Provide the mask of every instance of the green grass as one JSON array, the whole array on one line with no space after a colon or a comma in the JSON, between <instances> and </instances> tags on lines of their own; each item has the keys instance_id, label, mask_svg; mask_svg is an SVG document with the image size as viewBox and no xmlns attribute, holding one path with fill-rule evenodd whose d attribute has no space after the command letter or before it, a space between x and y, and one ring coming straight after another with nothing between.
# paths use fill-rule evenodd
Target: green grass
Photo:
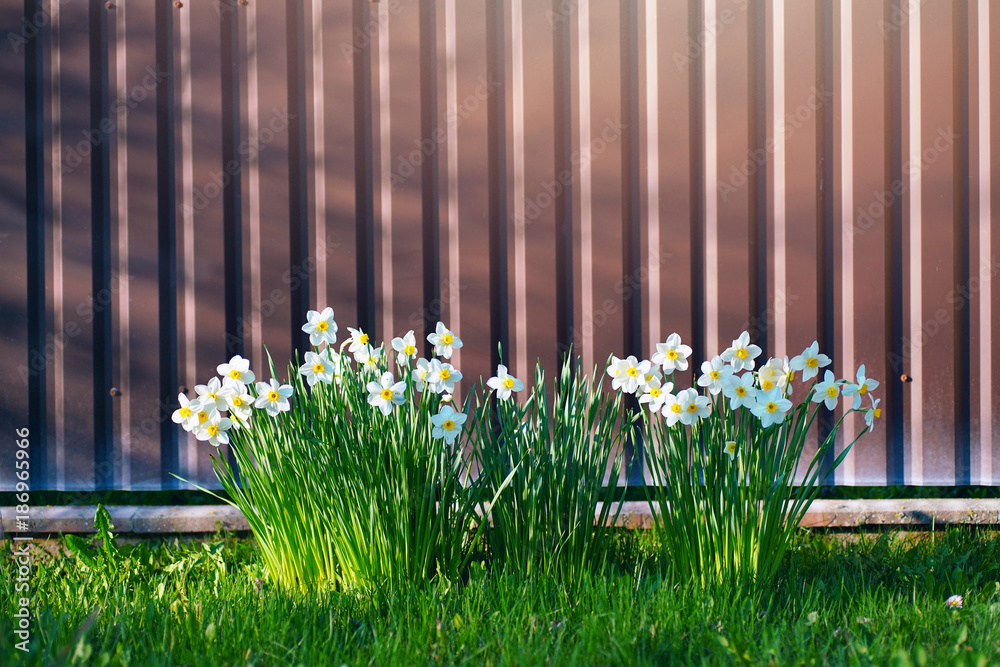
<instances>
[{"instance_id":1,"label":"green grass","mask_svg":"<svg viewBox=\"0 0 1000 667\"><path fill-rule=\"evenodd\" d=\"M145 543L148 548L122 549L115 565L87 570L73 555L36 556L29 654L15 651L12 625L14 564L8 541L0 558L0 664L191 665L370 665L468 664L476 666L542 664L715 664L1000 665L1000 535L954 528L905 539L890 533L875 537L840 534L801 536L787 555L773 584L763 591L734 588L708 590L676 584L660 570L661 560L646 534L620 533L611 567L601 576L589 576L571 590L550 579L524 580L475 564L466 581L436 581L422 588L366 597L332 591L309 596L295 595L255 582L264 569L254 544L223 537L205 544ZM946 610L944 600L954 593L966 597L962 610Z\"/></svg>"}]
</instances>

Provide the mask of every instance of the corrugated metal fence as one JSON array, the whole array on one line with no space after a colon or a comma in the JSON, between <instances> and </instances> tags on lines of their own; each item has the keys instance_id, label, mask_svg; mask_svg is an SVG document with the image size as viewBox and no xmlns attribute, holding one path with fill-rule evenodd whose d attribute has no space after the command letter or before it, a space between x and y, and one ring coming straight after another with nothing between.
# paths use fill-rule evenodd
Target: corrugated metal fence
<instances>
[{"instance_id":1,"label":"corrugated metal fence","mask_svg":"<svg viewBox=\"0 0 1000 667\"><path fill-rule=\"evenodd\" d=\"M0 488L12 489L15 428L30 427L33 489L159 489L177 484L171 474L212 482L208 446L189 439L168 420L177 392L211 377L217 363L240 351L262 371L264 343L277 361L305 342L299 328L309 307L332 305L342 328L358 323L381 339L446 320L466 342L456 361L468 378L491 373L499 340L513 369L524 378L537 357L550 369L570 343L590 365L612 353L648 356L651 345L677 330L701 358L719 351L748 327L769 353L795 353L817 338L844 375L861 363L881 382L885 419L836 473L839 484L991 484L1000 480L1000 451L993 385L1000 363L993 351L997 235L991 232L998 114L991 114L991 85L1000 72L1000 16L987 0L851 2L791 0L340 0L155 0L29 0L0 6L0 136L1 283Z\"/></svg>"}]
</instances>

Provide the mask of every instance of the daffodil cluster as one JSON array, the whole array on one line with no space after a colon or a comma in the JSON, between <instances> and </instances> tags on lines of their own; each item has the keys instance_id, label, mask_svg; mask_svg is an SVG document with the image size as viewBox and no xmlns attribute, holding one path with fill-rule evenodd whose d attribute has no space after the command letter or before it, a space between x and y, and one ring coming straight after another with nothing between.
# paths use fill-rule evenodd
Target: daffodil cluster
<instances>
[{"instance_id":1,"label":"daffodil cluster","mask_svg":"<svg viewBox=\"0 0 1000 667\"><path fill-rule=\"evenodd\" d=\"M193 434L201 441L208 441L213 447L229 443L230 437L228 431L232 428L250 428L253 409L265 410L271 417L290 409L289 399L293 392L292 387L272 379L268 382L255 382L256 378L248 360L236 354L226 363L220 364L217 368L218 377L211 378L207 383L195 386L196 399L189 399L185 393L178 393L179 408L172 413L172 421Z\"/></svg>"},{"instance_id":2,"label":"daffodil cluster","mask_svg":"<svg viewBox=\"0 0 1000 667\"><path fill-rule=\"evenodd\" d=\"M817 380L820 370L831 364L831 359L818 351L818 345L815 341L796 357L771 358L754 370L762 349L750 342L749 332L743 331L724 352L702 363L696 382L698 388L674 389L673 373L688 369L692 347L682 344L679 334L671 334L665 342L656 344L656 351L650 360L638 360L634 355L623 359L613 356L607 368L614 389L637 396L639 402L652 413L663 415L669 427L675 425L694 426L717 409L727 408L734 413L742 408L752 414L764 428L782 424L794 405L791 399L796 374L803 383L816 379L808 390L806 400L822 404L834 411L842 398L846 410L857 411L864 409L867 428L872 429L876 418L880 416L879 401L869 393L879 386L879 382L866 377L864 364L859 368L855 380L836 379L831 371L827 370L822 381Z\"/></svg>"}]
</instances>

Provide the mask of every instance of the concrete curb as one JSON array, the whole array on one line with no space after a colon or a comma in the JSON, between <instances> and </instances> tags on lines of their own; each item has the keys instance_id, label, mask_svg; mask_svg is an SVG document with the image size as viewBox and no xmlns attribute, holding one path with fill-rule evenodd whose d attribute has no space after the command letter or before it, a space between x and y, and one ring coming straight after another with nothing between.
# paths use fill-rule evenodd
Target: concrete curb
<instances>
[{"instance_id":1,"label":"concrete curb","mask_svg":"<svg viewBox=\"0 0 1000 667\"><path fill-rule=\"evenodd\" d=\"M981 500L965 499L939 499L932 500L817 500L812 505L801 523L802 527L821 528L852 528L870 526L888 526L903 527L962 524L1000 527L1000 499ZM249 531L249 524L238 509L228 505L204 506L107 506L116 534L154 535L214 532L218 530ZM64 533L92 533L96 506L50 506L31 508L26 528L18 525L13 507L0 507L0 539L6 535L48 535ZM650 526L653 520L646 502L626 502L617 525L637 528Z\"/></svg>"}]
</instances>

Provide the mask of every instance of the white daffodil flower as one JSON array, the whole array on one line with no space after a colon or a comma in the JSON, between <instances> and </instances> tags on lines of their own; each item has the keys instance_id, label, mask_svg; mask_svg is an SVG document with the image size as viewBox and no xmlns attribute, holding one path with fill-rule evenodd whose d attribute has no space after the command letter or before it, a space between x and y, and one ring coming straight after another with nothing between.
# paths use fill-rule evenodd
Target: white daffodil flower
<instances>
[{"instance_id":1,"label":"white daffodil flower","mask_svg":"<svg viewBox=\"0 0 1000 667\"><path fill-rule=\"evenodd\" d=\"M827 355L819 353L818 348L818 342L814 341L811 345L804 350L801 354L793 358L790 362L791 369L802 372L802 380L806 382L818 376L820 369L829 365L832 361Z\"/></svg>"},{"instance_id":2,"label":"white daffodil flower","mask_svg":"<svg viewBox=\"0 0 1000 667\"><path fill-rule=\"evenodd\" d=\"M641 384L646 382L646 376L650 374L651 362L648 360L638 361L635 356L630 356L623 360L613 357L614 373L610 367L608 372L613 376L612 388L630 394L635 394Z\"/></svg>"},{"instance_id":3,"label":"white daffodil flower","mask_svg":"<svg viewBox=\"0 0 1000 667\"><path fill-rule=\"evenodd\" d=\"M239 355L234 355L228 363L220 364L217 368L218 373L224 380L231 380L244 384L249 384L255 382L255 375L253 371L249 369L250 361Z\"/></svg>"},{"instance_id":4,"label":"white daffodil flower","mask_svg":"<svg viewBox=\"0 0 1000 667\"><path fill-rule=\"evenodd\" d=\"M431 386L432 391L438 394L445 393L453 393L455 388L455 384L463 378L462 373L456 369L449 363L434 359L429 362L429 373L425 381Z\"/></svg>"},{"instance_id":5,"label":"white daffodil flower","mask_svg":"<svg viewBox=\"0 0 1000 667\"><path fill-rule=\"evenodd\" d=\"M189 424L184 426L186 431L195 432L210 421L218 412L215 403L211 401L204 401L201 399L194 399L188 406L194 413Z\"/></svg>"},{"instance_id":6,"label":"white daffodil flower","mask_svg":"<svg viewBox=\"0 0 1000 667\"><path fill-rule=\"evenodd\" d=\"M464 413L456 412L453 407L449 405L444 405L438 413L430 418L433 426L432 433L432 437L436 439L444 439L447 444L453 444L466 420L467 416Z\"/></svg>"},{"instance_id":7,"label":"white daffodil flower","mask_svg":"<svg viewBox=\"0 0 1000 667\"><path fill-rule=\"evenodd\" d=\"M680 420L684 412L678 396L664 392L663 397L663 405L661 409L661 414L666 418L667 426L672 427L676 425Z\"/></svg>"},{"instance_id":8,"label":"white daffodil flower","mask_svg":"<svg viewBox=\"0 0 1000 667\"><path fill-rule=\"evenodd\" d=\"M722 359L733 366L735 372L740 372L744 370L753 370L755 366L754 360L761 354L761 350L759 346L750 343L749 332L743 331L738 338L733 341L731 347L722 353Z\"/></svg>"},{"instance_id":9,"label":"white daffodil flower","mask_svg":"<svg viewBox=\"0 0 1000 667\"><path fill-rule=\"evenodd\" d=\"M361 330L348 327L350 334L348 352L352 353L359 363L364 363L368 356L368 352L369 336Z\"/></svg>"},{"instance_id":10,"label":"white daffodil flower","mask_svg":"<svg viewBox=\"0 0 1000 667\"><path fill-rule=\"evenodd\" d=\"M723 389L727 382L727 378L733 375L733 368L724 362L721 357L717 356L709 361L703 362L701 366L702 375L698 378L697 385L707 388L711 395L718 395Z\"/></svg>"},{"instance_id":11,"label":"white daffodil flower","mask_svg":"<svg viewBox=\"0 0 1000 667\"><path fill-rule=\"evenodd\" d=\"M741 407L751 408L755 405L756 399L756 389L754 385L754 375L751 371L739 376L734 374L730 376L723 386L723 395L730 400L730 408L734 411Z\"/></svg>"},{"instance_id":12,"label":"white daffodil flower","mask_svg":"<svg viewBox=\"0 0 1000 667\"><path fill-rule=\"evenodd\" d=\"M827 370L824 376L824 381L816 384L815 388L815 392L812 399L812 403L825 403L828 410L835 410L841 394L840 384L836 379L834 375L831 371Z\"/></svg>"},{"instance_id":13,"label":"white daffodil flower","mask_svg":"<svg viewBox=\"0 0 1000 667\"><path fill-rule=\"evenodd\" d=\"M206 423L200 425L194 431L196 438L200 441L207 441L213 446L217 447L221 444L229 444L229 436L227 432L233 425L233 421L226 417L222 417L218 411L214 411Z\"/></svg>"},{"instance_id":14,"label":"white daffodil flower","mask_svg":"<svg viewBox=\"0 0 1000 667\"><path fill-rule=\"evenodd\" d=\"M289 385L281 385L276 379L271 378L269 383L258 382L256 386L258 395L253 407L265 409L270 416L275 417L281 412L290 410L290 404L288 400L293 394L293 388Z\"/></svg>"},{"instance_id":15,"label":"white daffodil flower","mask_svg":"<svg viewBox=\"0 0 1000 667\"><path fill-rule=\"evenodd\" d=\"M673 332L664 343L656 343L656 350L651 359L652 363L656 364L662 368L664 374L670 374L676 371L685 371L688 367L688 358L692 353L692 348L682 343L679 334Z\"/></svg>"},{"instance_id":16,"label":"white daffodil flower","mask_svg":"<svg viewBox=\"0 0 1000 667\"><path fill-rule=\"evenodd\" d=\"M384 372L378 381L369 382L366 387L369 393L368 400L369 404L379 409L384 415L388 416L396 405L401 405L405 400L405 381L395 382L392 372Z\"/></svg>"},{"instance_id":17,"label":"white daffodil flower","mask_svg":"<svg viewBox=\"0 0 1000 667\"><path fill-rule=\"evenodd\" d=\"M430 362L426 359L421 358L416 361L415 367L411 372L411 378L415 384L417 391L423 392L426 385L430 384L430 377L431 369Z\"/></svg>"},{"instance_id":18,"label":"white daffodil flower","mask_svg":"<svg viewBox=\"0 0 1000 667\"><path fill-rule=\"evenodd\" d=\"M373 373L378 374L384 370L381 365L385 357L383 344L376 348L369 344L355 352L354 356L361 366L360 370L364 373Z\"/></svg>"},{"instance_id":19,"label":"white daffodil flower","mask_svg":"<svg viewBox=\"0 0 1000 667\"><path fill-rule=\"evenodd\" d=\"M463 342L440 321L436 324L436 329L434 333L428 334L427 339L434 347L432 352L436 355L449 360L452 356L454 349L458 349L463 346Z\"/></svg>"},{"instance_id":20,"label":"white daffodil flower","mask_svg":"<svg viewBox=\"0 0 1000 667\"><path fill-rule=\"evenodd\" d=\"M874 420L881 417L881 410L878 406L880 402L880 399L876 399L869 394L869 397L871 401L871 406L865 413L865 419L866 425L869 431L874 430Z\"/></svg>"},{"instance_id":21,"label":"white daffodil flower","mask_svg":"<svg viewBox=\"0 0 1000 667\"><path fill-rule=\"evenodd\" d=\"M415 357L417 352L415 341L414 331L412 329L402 337L394 338L391 343L393 350L397 351L396 360L398 365L403 366L411 359Z\"/></svg>"},{"instance_id":22,"label":"white daffodil flower","mask_svg":"<svg viewBox=\"0 0 1000 667\"><path fill-rule=\"evenodd\" d=\"M863 397L870 391L875 389L879 386L880 382L865 377L865 365L862 363L857 372L857 384L847 383L843 390L844 397L853 396L853 402L852 409L857 409L861 406Z\"/></svg>"},{"instance_id":23,"label":"white daffodil flower","mask_svg":"<svg viewBox=\"0 0 1000 667\"><path fill-rule=\"evenodd\" d=\"M218 377L212 377L206 385L196 385L195 390L202 403L213 403L216 409L223 412L228 410L227 396L235 390L230 386L223 386Z\"/></svg>"},{"instance_id":24,"label":"white daffodil flower","mask_svg":"<svg viewBox=\"0 0 1000 667\"><path fill-rule=\"evenodd\" d=\"M683 424L691 427L710 414L711 410L710 404L711 400L709 397L700 395L694 388L687 388L678 393L677 397L681 412L679 420Z\"/></svg>"},{"instance_id":25,"label":"white daffodil flower","mask_svg":"<svg viewBox=\"0 0 1000 667\"><path fill-rule=\"evenodd\" d=\"M651 413L656 413L662 410L668 396L673 388L673 383L668 381L665 385L661 385L658 378L654 378L652 381L648 381L644 387L644 392L637 401L641 404L645 404Z\"/></svg>"},{"instance_id":26,"label":"white daffodil flower","mask_svg":"<svg viewBox=\"0 0 1000 667\"><path fill-rule=\"evenodd\" d=\"M245 385L237 380L231 380L227 378L225 384L233 388L233 392L227 396L227 400L229 408L229 413L234 422L235 427L246 426L252 413L254 399Z\"/></svg>"},{"instance_id":27,"label":"white daffodil flower","mask_svg":"<svg viewBox=\"0 0 1000 667\"><path fill-rule=\"evenodd\" d=\"M786 355L783 359L775 358L771 358L761 367L757 373L760 387L764 392L768 392L777 387L787 391L786 393L790 394L792 388L790 383L794 378L794 373Z\"/></svg>"},{"instance_id":28,"label":"white daffodil flower","mask_svg":"<svg viewBox=\"0 0 1000 667\"><path fill-rule=\"evenodd\" d=\"M334 312L332 308L328 307L321 312L313 310L308 311L307 316L307 323L302 326L302 331L309 333L310 344L317 347L324 343L331 345L335 345L337 338L338 326L334 320Z\"/></svg>"},{"instance_id":29,"label":"white daffodil flower","mask_svg":"<svg viewBox=\"0 0 1000 667\"><path fill-rule=\"evenodd\" d=\"M191 431L197 424L197 414L200 410L201 403L199 399L190 400L184 393L179 393L178 398L179 408L173 412L171 418L174 423L179 424L187 431Z\"/></svg>"},{"instance_id":30,"label":"white daffodil flower","mask_svg":"<svg viewBox=\"0 0 1000 667\"><path fill-rule=\"evenodd\" d=\"M524 385L522 381L508 374L508 370L505 365L501 364L497 368L497 376L490 378L487 382L487 386L495 390L499 400L507 401L511 396L512 392L516 392L524 389Z\"/></svg>"},{"instance_id":31,"label":"white daffodil flower","mask_svg":"<svg viewBox=\"0 0 1000 667\"><path fill-rule=\"evenodd\" d=\"M766 428L783 422L788 412L792 407L792 402L784 396L780 387L776 387L768 392L760 392L757 396L756 404L751 408L751 412L760 419L762 427Z\"/></svg>"},{"instance_id":32,"label":"white daffodil flower","mask_svg":"<svg viewBox=\"0 0 1000 667\"><path fill-rule=\"evenodd\" d=\"M640 383L637 393L643 393L652 387L659 387L662 385L663 375L660 367L651 363L650 368L648 372Z\"/></svg>"},{"instance_id":33,"label":"white daffodil flower","mask_svg":"<svg viewBox=\"0 0 1000 667\"><path fill-rule=\"evenodd\" d=\"M738 447L736 441L728 441L724 443L723 449L724 453L728 455L731 461L734 460L738 453Z\"/></svg>"},{"instance_id":34,"label":"white daffodil flower","mask_svg":"<svg viewBox=\"0 0 1000 667\"><path fill-rule=\"evenodd\" d=\"M305 363L299 367L299 373L305 377L309 386L314 386L319 382L330 384L333 382L335 368L331 359L327 356L326 352L316 353L308 350L305 354Z\"/></svg>"}]
</instances>

